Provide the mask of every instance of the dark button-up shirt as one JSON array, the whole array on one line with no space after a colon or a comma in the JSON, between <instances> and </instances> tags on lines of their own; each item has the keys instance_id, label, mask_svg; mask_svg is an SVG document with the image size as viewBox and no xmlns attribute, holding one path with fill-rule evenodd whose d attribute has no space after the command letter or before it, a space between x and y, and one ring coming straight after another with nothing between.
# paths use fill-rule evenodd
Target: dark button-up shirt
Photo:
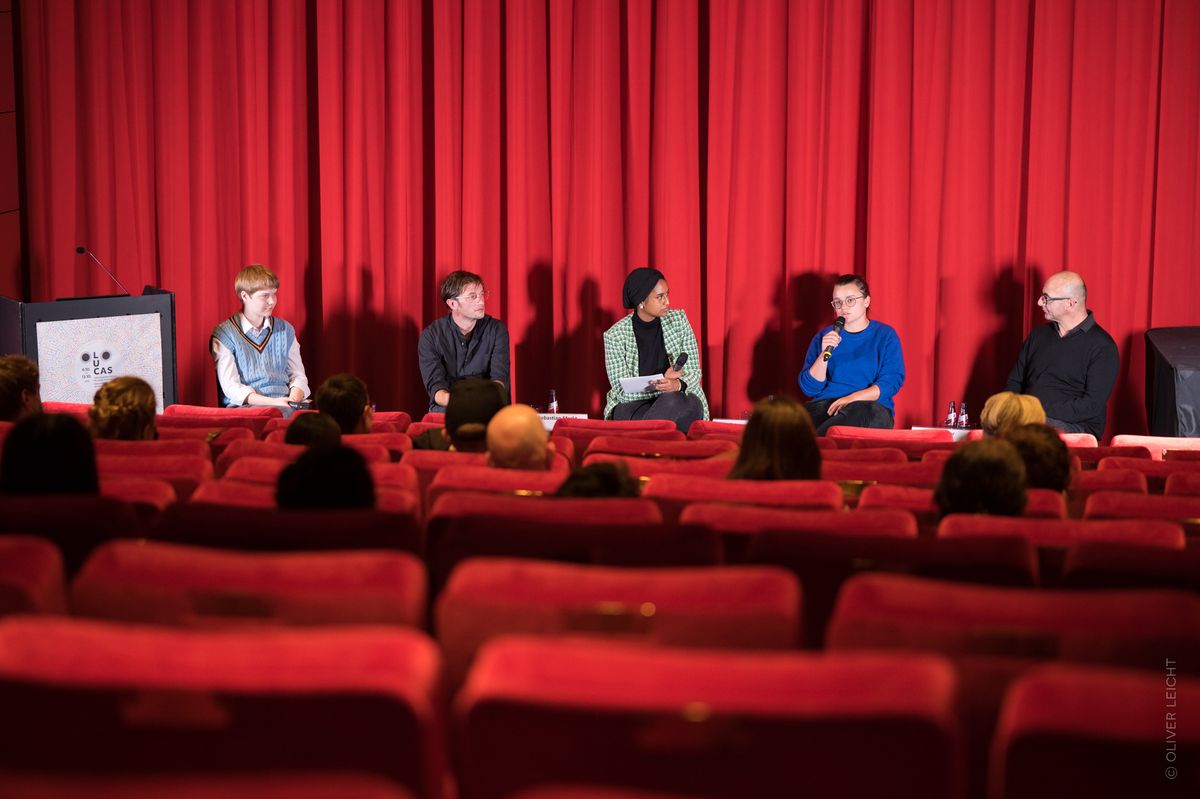
<instances>
[{"instance_id":1,"label":"dark button-up shirt","mask_svg":"<svg viewBox=\"0 0 1200 799\"><path fill-rule=\"evenodd\" d=\"M476 377L500 381L508 391L510 384L509 334L504 324L491 316L485 316L478 321L469 335L463 335L449 314L429 325L422 333L419 341L418 356L422 378L430 399L430 410L435 412L445 410L433 401L437 391L450 388L461 379Z\"/></svg>"}]
</instances>

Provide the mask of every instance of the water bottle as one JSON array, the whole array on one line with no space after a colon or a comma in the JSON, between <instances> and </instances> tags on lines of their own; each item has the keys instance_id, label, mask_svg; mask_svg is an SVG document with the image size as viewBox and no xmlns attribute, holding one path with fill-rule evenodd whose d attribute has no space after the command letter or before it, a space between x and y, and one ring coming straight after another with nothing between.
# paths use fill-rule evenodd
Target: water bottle
<instances>
[{"instance_id":1,"label":"water bottle","mask_svg":"<svg viewBox=\"0 0 1200 799\"><path fill-rule=\"evenodd\" d=\"M956 407L954 401L950 401L946 417L943 425L948 428L954 428L957 423Z\"/></svg>"},{"instance_id":2,"label":"water bottle","mask_svg":"<svg viewBox=\"0 0 1200 799\"><path fill-rule=\"evenodd\" d=\"M969 429L969 418L965 401L960 402L960 411L958 419L957 426L960 429Z\"/></svg>"},{"instance_id":3,"label":"water bottle","mask_svg":"<svg viewBox=\"0 0 1200 799\"><path fill-rule=\"evenodd\" d=\"M550 389L549 394L549 401L547 407L547 413L555 416L558 412L558 403L555 389Z\"/></svg>"}]
</instances>

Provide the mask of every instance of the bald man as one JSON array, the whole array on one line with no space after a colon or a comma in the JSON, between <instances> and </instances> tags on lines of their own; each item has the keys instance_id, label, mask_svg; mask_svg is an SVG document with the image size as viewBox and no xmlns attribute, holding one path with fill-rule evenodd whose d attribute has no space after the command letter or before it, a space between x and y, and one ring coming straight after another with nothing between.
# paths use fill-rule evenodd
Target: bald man
<instances>
[{"instance_id":1,"label":"bald man","mask_svg":"<svg viewBox=\"0 0 1200 799\"><path fill-rule=\"evenodd\" d=\"M503 408L493 416L487 427L488 463L494 467L529 470L548 470L554 455L554 446L549 442L547 433L541 419L533 408L527 405L515 404Z\"/></svg>"},{"instance_id":2,"label":"bald man","mask_svg":"<svg viewBox=\"0 0 1200 799\"><path fill-rule=\"evenodd\" d=\"M1007 383L1007 390L1037 396L1047 415L1046 423L1061 431L1091 433L1099 440L1105 428L1107 401L1114 388L1119 368L1119 356L1116 342L1102 329L1086 306L1087 292L1083 279L1074 272L1065 271L1049 276L1037 301L1048 323L1034 328L1024 343Z\"/></svg>"}]
</instances>

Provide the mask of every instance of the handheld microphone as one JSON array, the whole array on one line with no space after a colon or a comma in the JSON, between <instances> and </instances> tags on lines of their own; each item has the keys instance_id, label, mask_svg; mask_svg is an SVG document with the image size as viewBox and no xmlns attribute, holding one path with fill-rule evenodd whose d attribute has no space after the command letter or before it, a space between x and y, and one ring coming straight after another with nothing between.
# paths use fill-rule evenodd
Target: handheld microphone
<instances>
[{"instance_id":1,"label":"handheld microphone","mask_svg":"<svg viewBox=\"0 0 1200 799\"><path fill-rule=\"evenodd\" d=\"M685 364L688 358L688 354L685 352L680 352L671 368L679 372Z\"/></svg>"},{"instance_id":2,"label":"handheld microphone","mask_svg":"<svg viewBox=\"0 0 1200 799\"><path fill-rule=\"evenodd\" d=\"M843 316L839 316L835 321L834 326L834 330L840 334L843 330L845 325L845 319ZM822 361L827 361L829 360L834 349L834 345L829 345L824 349L822 356Z\"/></svg>"},{"instance_id":3,"label":"handheld microphone","mask_svg":"<svg viewBox=\"0 0 1200 799\"><path fill-rule=\"evenodd\" d=\"M104 265L93 253L84 246L80 245L76 249L77 254L85 254L89 256L109 278L119 286L126 295L131 295L128 290Z\"/></svg>"}]
</instances>

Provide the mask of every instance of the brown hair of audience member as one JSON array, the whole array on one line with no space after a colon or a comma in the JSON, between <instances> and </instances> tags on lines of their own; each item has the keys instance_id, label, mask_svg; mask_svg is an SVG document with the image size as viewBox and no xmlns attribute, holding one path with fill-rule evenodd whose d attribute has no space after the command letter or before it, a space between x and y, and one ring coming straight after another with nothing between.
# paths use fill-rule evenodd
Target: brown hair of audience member
<instances>
[{"instance_id":1,"label":"brown hair of audience member","mask_svg":"<svg viewBox=\"0 0 1200 799\"><path fill-rule=\"evenodd\" d=\"M540 471L549 469L555 455L554 445L549 442L547 433L541 419L532 407L522 404L513 404L503 408L493 416L487 427L488 463L494 467Z\"/></svg>"},{"instance_id":2,"label":"brown hair of audience member","mask_svg":"<svg viewBox=\"0 0 1200 799\"><path fill-rule=\"evenodd\" d=\"M235 278L235 292L240 298L243 292L250 295L262 290L278 289L280 285L280 280L274 272L264 265L260 264L250 264L239 271Z\"/></svg>"},{"instance_id":3,"label":"brown hair of audience member","mask_svg":"<svg viewBox=\"0 0 1200 799\"><path fill-rule=\"evenodd\" d=\"M375 507L376 497L374 481L366 460L357 450L341 445L310 448L281 472L276 487L276 503L282 509L294 509L371 508Z\"/></svg>"},{"instance_id":4,"label":"brown hair of audience member","mask_svg":"<svg viewBox=\"0 0 1200 799\"><path fill-rule=\"evenodd\" d=\"M1026 506L1026 479L1025 466L1013 445L1003 439L984 439L968 443L955 450L944 466L941 478L933 494L941 516L956 513L1019 516Z\"/></svg>"},{"instance_id":5,"label":"brown hair of audience member","mask_svg":"<svg viewBox=\"0 0 1200 799\"><path fill-rule=\"evenodd\" d=\"M285 429L284 443L311 447L340 445L341 441L342 431L336 422L328 414L317 412L298 413Z\"/></svg>"},{"instance_id":6,"label":"brown hair of audience member","mask_svg":"<svg viewBox=\"0 0 1200 799\"><path fill-rule=\"evenodd\" d=\"M152 387L143 379L132 376L121 376L108 381L95 393L93 404L88 410L89 426L94 437L98 439L129 440L154 440L157 436L155 424L156 398Z\"/></svg>"},{"instance_id":7,"label":"brown hair of audience member","mask_svg":"<svg viewBox=\"0 0 1200 799\"><path fill-rule=\"evenodd\" d=\"M561 485L555 493L555 497L598 498L639 497L638 483L632 478L625 464L618 462L601 462L587 465L576 469Z\"/></svg>"},{"instance_id":8,"label":"brown hair of audience member","mask_svg":"<svg viewBox=\"0 0 1200 799\"><path fill-rule=\"evenodd\" d=\"M366 384L352 374L341 373L329 377L317 390L314 403L317 410L324 414L328 414L339 426L343 435L370 432L373 420L373 413Z\"/></svg>"},{"instance_id":9,"label":"brown hair of audience member","mask_svg":"<svg viewBox=\"0 0 1200 799\"><path fill-rule=\"evenodd\" d=\"M40 377L38 367L34 361L23 355L10 355L0 357L0 421L15 421L27 415L41 411L40 388Z\"/></svg>"},{"instance_id":10,"label":"brown hair of audience member","mask_svg":"<svg viewBox=\"0 0 1200 799\"><path fill-rule=\"evenodd\" d=\"M479 285L481 290L485 290L482 277L477 274L463 270L456 270L447 275L440 285L439 292L441 300L445 303L460 296L466 289L473 285Z\"/></svg>"},{"instance_id":11,"label":"brown hair of audience member","mask_svg":"<svg viewBox=\"0 0 1200 799\"><path fill-rule=\"evenodd\" d=\"M1071 481L1071 458L1068 448L1057 430L1045 424L1028 424L1009 430L1003 438L1014 446L1025 465L1027 487L1045 489L1062 492L1067 489Z\"/></svg>"},{"instance_id":12,"label":"brown hair of audience member","mask_svg":"<svg viewBox=\"0 0 1200 799\"><path fill-rule=\"evenodd\" d=\"M100 491L93 440L86 428L70 415L38 413L28 416L17 422L5 437L0 463L0 493L25 495L48 494L95 494Z\"/></svg>"},{"instance_id":13,"label":"brown hair of audience member","mask_svg":"<svg viewBox=\"0 0 1200 799\"><path fill-rule=\"evenodd\" d=\"M727 479L770 480L813 480L821 478L821 457L811 417L803 405L788 396L773 396L759 401L755 406L742 437L741 449Z\"/></svg>"},{"instance_id":14,"label":"brown hair of audience member","mask_svg":"<svg viewBox=\"0 0 1200 799\"><path fill-rule=\"evenodd\" d=\"M989 396L980 414L980 425L985 435L992 437L1003 437L1007 431L1025 424L1044 423L1046 416L1040 400L1035 396L1006 391Z\"/></svg>"}]
</instances>

